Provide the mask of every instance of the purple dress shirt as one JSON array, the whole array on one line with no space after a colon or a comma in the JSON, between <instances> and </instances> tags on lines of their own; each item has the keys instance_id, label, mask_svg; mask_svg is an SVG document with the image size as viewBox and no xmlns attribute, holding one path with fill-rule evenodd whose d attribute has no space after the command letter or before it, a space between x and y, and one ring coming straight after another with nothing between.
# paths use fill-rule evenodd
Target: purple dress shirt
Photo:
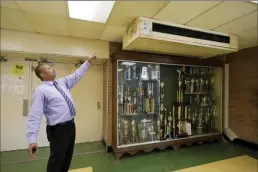
<instances>
[{"instance_id":1,"label":"purple dress shirt","mask_svg":"<svg viewBox=\"0 0 258 172\"><path fill-rule=\"evenodd\" d=\"M43 114L45 115L47 121L47 125L53 126L54 125L71 120L75 117L71 115L69 107L66 101L62 95L55 87L53 84L53 81L43 81L42 84L35 89L33 97L33 103L29 114L28 121L27 138L29 144L35 143L36 145L37 141L38 133L40 126ZM84 75L90 66L90 62L86 62L79 67L75 72L63 78L58 79L56 81L71 100L73 102L70 92L70 89L72 89Z\"/></svg>"}]
</instances>

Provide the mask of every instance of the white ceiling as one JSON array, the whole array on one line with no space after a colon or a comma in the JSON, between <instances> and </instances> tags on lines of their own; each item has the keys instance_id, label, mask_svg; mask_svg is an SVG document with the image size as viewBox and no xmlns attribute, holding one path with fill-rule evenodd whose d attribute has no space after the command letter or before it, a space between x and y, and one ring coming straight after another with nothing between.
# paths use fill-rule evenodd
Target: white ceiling
<instances>
[{"instance_id":1,"label":"white ceiling","mask_svg":"<svg viewBox=\"0 0 258 172\"><path fill-rule=\"evenodd\" d=\"M106 24L85 21L72 19L69 19L68 14L67 1L1 1L1 28L6 29L31 32L35 32L47 34L60 35L91 39L98 39L116 42L122 42L122 36L127 27L136 17L140 16L153 18L165 21L168 21L206 29L235 34L239 35L240 48L245 48L258 45L257 40L257 4L246 1L116 1L112 11Z\"/></svg>"}]
</instances>

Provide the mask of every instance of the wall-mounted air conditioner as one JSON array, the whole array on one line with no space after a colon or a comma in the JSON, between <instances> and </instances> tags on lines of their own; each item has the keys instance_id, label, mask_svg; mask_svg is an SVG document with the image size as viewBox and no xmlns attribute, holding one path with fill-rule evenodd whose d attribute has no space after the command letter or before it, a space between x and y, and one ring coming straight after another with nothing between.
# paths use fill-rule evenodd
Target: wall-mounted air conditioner
<instances>
[{"instance_id":1,"label":"wall-mounted air conditioner","mask_svg":"<svg viewBox=\"0 0 258 172\"><path fill-rule=\"evenodd\" d=\"M234 52L238 50L238 39L236 35L231 35L223 33L207 30L200 29L178 24L172 23L141 17L139 17L131 24L125 33L123 37L123 49L127 50L158 53L165 54L169 54L185 56L206 58L229 53Z\"/></svg>"}]
</instances>

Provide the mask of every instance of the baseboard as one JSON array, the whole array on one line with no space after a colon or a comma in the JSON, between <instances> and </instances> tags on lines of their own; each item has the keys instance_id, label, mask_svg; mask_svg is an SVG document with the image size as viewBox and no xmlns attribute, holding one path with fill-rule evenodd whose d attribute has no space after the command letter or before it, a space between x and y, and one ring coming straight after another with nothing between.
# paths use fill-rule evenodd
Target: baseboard
<instances>
[{"instance_id":1,"label":"baseboard","mask_svg":"<svg viewBox=\"0 0 258 172\"><path fill-rule=\"evenodd\" d=\"M223 133L224 134L225 134L230 141L234 141L233 140L238 138L236 134L229 128L224 128Z\"/></svg>"},{"instance_id":2,"label":"baseboard","mask_svg":"<svg viewBox=\"0 0 258 172\"><path fill-rule=\"evenodd\" d=\"M105 147L106 147L106 151L109 153L113 151L113 149L111 145L107 145L105 140L102 136L102 142Z\"/></svg>"},{"instance_id":3,"label":"baseboard","mask_svg":"<svg viewBox=\"0 0 258 172\"><path fill-rule=\"evenodd\" d=\"M258 144L254 143L252 143L248 141L242 139L236 138L238 139L234 139L233 142L234 143L235 143L244 147L246 147L253 150L258 151Z\"/></svg>"}]
</instances>

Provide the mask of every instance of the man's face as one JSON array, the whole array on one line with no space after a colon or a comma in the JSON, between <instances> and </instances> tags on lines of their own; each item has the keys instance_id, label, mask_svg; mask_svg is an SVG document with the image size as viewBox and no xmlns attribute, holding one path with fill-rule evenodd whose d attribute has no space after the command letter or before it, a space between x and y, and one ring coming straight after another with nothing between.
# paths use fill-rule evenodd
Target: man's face
<instances>
[{"instance_id":1,"label":"man's face","mask_svg":"<svg viewBox=\"0 0 258 172\"><path fill-rule=\"evenodd\" d=\"M52 67L48 65L44 64L45 65L42 65L41 69L40 67L41 77L42 77L44 81L50 81L55 79L56 77L56 73L53 67Z\"/></svg>"}]
</instances>

